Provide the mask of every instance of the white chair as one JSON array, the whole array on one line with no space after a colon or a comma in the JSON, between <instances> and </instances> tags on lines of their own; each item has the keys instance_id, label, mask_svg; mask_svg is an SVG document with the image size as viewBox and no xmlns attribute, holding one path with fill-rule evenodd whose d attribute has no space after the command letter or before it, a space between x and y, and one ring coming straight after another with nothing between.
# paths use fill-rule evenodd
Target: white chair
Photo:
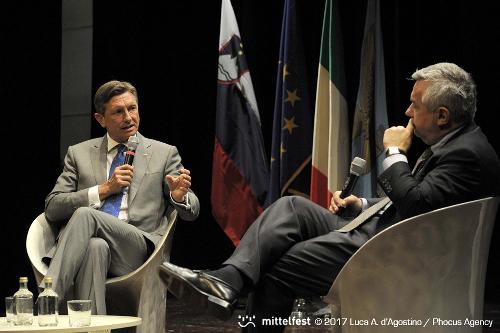
<instances>
[{"instance_id":1,"label":"white chair","mask_svg":"<svg viewBox=\"0 0 500 333\"><path fill-rule=\"evenodd\" d=\"M35 277L37 286L40 284L48 269L48 267L42 260L43 256L52 248L55 243L56 237L54 231L45 219L44 213L41 213L32 223L28 231L26 242L27 253L31 263Z\"/></svg>"},{"instance_id":2,"label":"white chair","mask_svg":"<svg viewBox=\"0 0 500 333\"><path fill-rule=\"evenodd\" d=\"M331 327L334 332L378 333L397 332L482 332L482 325L470 326L465 320L482 320L486 269L491 236L499 201L499 197L476 200L440 209L399 222L378 234L367 242L350 258L336 278L328 294L322 299L330 305L333 317L337 320ZM450 320L461 320L460 325ZM365 326L359 325L369 323Z\"/></svg>"},{"instance_id":3,"label":"white chair","mask_svg":"<svg viewBox=\"0 0 500 333\"><path fill-rule=\"evenodd\" d=\"M164 332L166 316L166 300L167 290L156 272L157 266L163 262L169 260L177 214L177 210L172 210L168 215L169 224L164 236L160 240L152 254L145 263L129 274L123 276L107 279L106 284L106 299L107 313L111 315L123 315L138 316L142 318L142 324L136 328L123 329L119 332L134 332L139 333ZM27 253L31 263L37 284L38 286L49 268L41 259L55 243L56 236L42 213L31 223L26 240Z\"/></svg>"}]
</instances>

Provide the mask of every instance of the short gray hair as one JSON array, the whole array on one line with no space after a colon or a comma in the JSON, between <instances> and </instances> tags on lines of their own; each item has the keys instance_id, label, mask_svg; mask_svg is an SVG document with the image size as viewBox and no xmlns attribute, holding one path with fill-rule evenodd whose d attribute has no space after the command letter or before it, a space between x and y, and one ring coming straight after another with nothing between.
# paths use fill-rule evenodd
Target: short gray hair
<instances>
[{"instance_id":1,"label":"short gray hair","mask_svg":"<svg viewBox=\"0 0 500 333\"><path fill-rule=\"evenodd\" d=\"M460 124L465 124L473 121L476 110L476 85L471 75L467 72L455 64L442 62L417 70L412 74L411 79L416 80L423 80L431 82L422 98L423 103L429 110L433 111L442 106L446 107L450 112L450 120L455 123Z\"/></svg>"},{"instance_id":2,"label":"short gray hair","mask_svg":"<svg viewBox=\"0 0 500 333\"><path fill-rule=\"evenodd\" d=\"M132 93L135 97L138 103L138 96L136 88L131 84L129 82L123 81L112 80L101 85L98 89L95 94L94 101L94 105L97 112L103 115L105 111L105 106L108 101L115 96L128 92Z\"/></svg>"}]
</instances>

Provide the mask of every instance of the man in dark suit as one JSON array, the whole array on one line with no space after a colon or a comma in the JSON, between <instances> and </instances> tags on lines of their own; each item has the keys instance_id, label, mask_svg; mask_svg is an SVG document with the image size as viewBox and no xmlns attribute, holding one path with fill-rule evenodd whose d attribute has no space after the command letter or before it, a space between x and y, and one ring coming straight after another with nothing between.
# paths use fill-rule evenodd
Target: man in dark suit
<instances>
[{"instance_id":1,"label":"man in dark suit","mask_svg":"<svg viewBox=\"0 0 500 333\"><path fill-rule=\"evenodd\" d=\"M195 220L199 212L198 197L190 190L191 178L189 170L183 168L180 156L176 147L142 136L138 131L140 120L137 91L129 82L111 81L102 85L95 94L95 118L108 133L102 137L93 139L69 147L64 162L64 168L55 185L45 201L45 214L49 223L56 229L61 228L57 245L47 257L51 258L47 274L55 279L53 285L61 300L61 311L65 310L65 299L92 299L92 314L106 314L105 295L105 281L108 276L119 276L129 273L144 263L167 228L168 216L171 210L175 209L183 220ZM125 145L130 137L135 137L137 147L132 165L124 164Z\"/></svg>"},{"instance_id":2,"label":"man in dark suit","mask_svg":"<svg viewBox=\"0 0 500 333\"><path fill-rule=\"evenodd\" d=\"M232 255L219 270L199 272L164 263L159 268L160 275L175 296L180 297L190 294L207 305L208 310L221 317L229 315L239 295L251 290L247 311L248 316L256 315L257 326L262 318L288 317L295 297L325 295L339 271L356 250L377 233L398 221L439 208L483 197L500 194L500 165L497 155L485 136L473 121L476 110L476 88L472 77L455 64L440 63L416 71L411 77L415 82L406 114L410 119L406 127L398 126L387 129L384 134L384 146L386 150L384 169L378 180L387 195L384 199L361 199L353 195L341 200L338 191L334 194L329 211L301 197L284 197L265 210L249 229ZM411 146L413 135L419 137L428 147L412 171L405 155ZM284 327L272 326L258 326L254 329L250 324L247 329L260 331L281 331ZM338 215L340 206L344 208L345 216L358 216L353 222Z\"/></svg>"}]
</instances>

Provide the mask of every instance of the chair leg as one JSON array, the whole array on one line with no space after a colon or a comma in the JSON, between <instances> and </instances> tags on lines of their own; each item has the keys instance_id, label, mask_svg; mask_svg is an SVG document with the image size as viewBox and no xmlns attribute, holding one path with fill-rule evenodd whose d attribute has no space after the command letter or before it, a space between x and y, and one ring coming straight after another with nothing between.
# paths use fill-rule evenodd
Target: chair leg
<instances>
[{"instance_id":1,"label":"chair leg","mask_svg":"<svg viewBox=\"0 0 500 333\"><path fill-rule=\"evenodd\" d=\"M156 332L161 333L165 332L166 312L166 296L167 292L165 287L159 278L157 274L148 274L142 290L139 307L138 316L142 318L142 324L137 327L136 333L143 333Z\"/></svg>"}]
</instances>

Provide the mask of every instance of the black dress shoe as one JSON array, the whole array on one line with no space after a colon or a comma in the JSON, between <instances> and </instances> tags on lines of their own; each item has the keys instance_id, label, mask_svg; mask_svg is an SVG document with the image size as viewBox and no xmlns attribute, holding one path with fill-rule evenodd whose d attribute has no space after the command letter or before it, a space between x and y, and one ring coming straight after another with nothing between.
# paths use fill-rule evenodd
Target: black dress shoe
<instances>
[{"instance_id":1,"label":"black dress shoe","mask_svg":"<svg viewBox=\"0 0 500 333\"><path fill-rule=\"evenodd\" d=\"M233 310L237 302L238 291L227 283L202 271L191 270L174 265L168 262L165 262L158 267L159 276L165 284L170 292L178 299L182 299L188 302L192 307L193 311L201 310L222 320L227 320L231 318Z\"/></svg>"}]
</instances>

